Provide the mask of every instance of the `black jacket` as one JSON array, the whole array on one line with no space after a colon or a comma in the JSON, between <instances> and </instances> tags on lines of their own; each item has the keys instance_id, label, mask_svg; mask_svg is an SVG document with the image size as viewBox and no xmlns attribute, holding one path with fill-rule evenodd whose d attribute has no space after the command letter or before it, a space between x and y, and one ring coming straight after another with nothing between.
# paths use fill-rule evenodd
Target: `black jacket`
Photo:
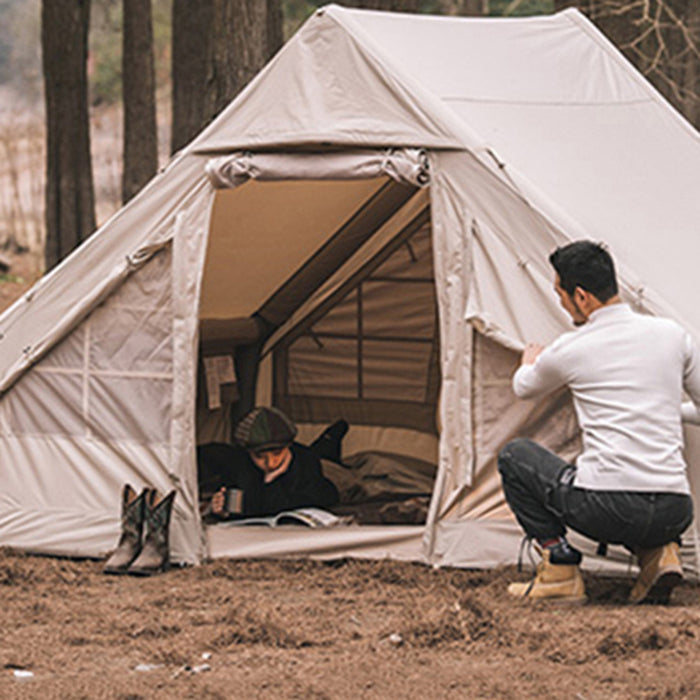
<instances>
[{"instance_id":1,"label":"black jacket","mask_svg":"<svg viewBox=\"0 0 700 700\"><path fill-rule=\"evenodd\" d=\"M334 484L323 476L320 461L310 448L298 443L291 444L292 460L287 471L270 482L265 484L263 471L256 466L245 449L224 443L211 443L197 448L201 490L214 492L222 486L241 489L243 493L243 508L242 517L272 515L282 511L307 506L328 507L338 503L339 495Z\"/></svg>"}]
</instances>

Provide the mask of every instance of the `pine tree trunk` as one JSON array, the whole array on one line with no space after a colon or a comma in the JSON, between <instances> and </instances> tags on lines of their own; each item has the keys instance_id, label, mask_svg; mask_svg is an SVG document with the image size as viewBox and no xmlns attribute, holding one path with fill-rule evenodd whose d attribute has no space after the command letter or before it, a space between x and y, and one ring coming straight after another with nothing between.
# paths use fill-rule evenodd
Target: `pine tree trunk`
<instances>
[{"instance_id":1,"label":"pine tree trunk","mask_svg":"<svg viewBox=\"0 0 700 700\"><path fill-rule=\"evenodd\" d=\"M273 57L284 43L283 30L283 12L281 0L266 0L267 4L267 46L266 61Z\"/></svg>"},{"instance_id":2,"label":"pine tree trunk","mask_svg":"<svg viewBox=\"0 0 700 700\"><path fill-rule=\"evenodd\" d=\"M123 43L122 66L124 117L124 138L122 196L123 202L128 202L155 174L158 167L158 160L154 62L151 0L123 0Z\"/></svg>"},{"instance_id":3,"label":"pine tree trunk","mask_svg":"<svg viewBox=\"0 0 700 700\"><path fill-rule=\"evenodd\" d=\"M41 33L47 132L46 230L45 262L47 270L52 267L92 233L95 227L94 196L91 160L86 66L87 62L90 1L86 0L43 0Z\"/></svg>"},{"instance_id":4,"label":"pine tree trunk","mask_svg":"<svg viewBox=\"0 0 700 700\"><path fill-rule=\"evenodd\" d=\"M203 107L208 70L208 49L209 41L204 41L202 37L209 37L211 25L212 0L198 0L195 7L190 0L173 0L172 19L172 115L171 152L176 152L186 145L199 132L206 122Z\"/></svg>"},{"instance_id":5,"label":"pine tree trunk","mask_svg":"<svg viewBox=\"0 0 700 700\"><path fill-rule=\"evenodd\" d=\"M186 0L173 0L173 151L182 147L216 116L260 70L282 44L282 14L280 0L202 0L194 7ZM207 42L200 41L202 36L209 37Z\"/></svg>"}]
</instances>

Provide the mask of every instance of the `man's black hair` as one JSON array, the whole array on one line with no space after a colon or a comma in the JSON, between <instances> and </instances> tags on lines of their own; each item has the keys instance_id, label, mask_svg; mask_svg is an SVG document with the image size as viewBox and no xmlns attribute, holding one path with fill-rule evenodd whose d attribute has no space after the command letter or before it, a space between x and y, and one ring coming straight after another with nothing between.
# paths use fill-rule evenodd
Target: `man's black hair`
<instances>
[{"instance_id":1,"label":"man's black hair","mask_svg":"<svg viewBox=\"0 0 700 700\"><path fill-rule=\"evenodd\" d=\"M556 249L550 256L549 260L559 277L560 286L571 297L576 287L580 287L592 294L603 304L618 293L618 287L613 259L608 252L602 245L586 240L574 242Z\"/></svg>"}]
</instances>

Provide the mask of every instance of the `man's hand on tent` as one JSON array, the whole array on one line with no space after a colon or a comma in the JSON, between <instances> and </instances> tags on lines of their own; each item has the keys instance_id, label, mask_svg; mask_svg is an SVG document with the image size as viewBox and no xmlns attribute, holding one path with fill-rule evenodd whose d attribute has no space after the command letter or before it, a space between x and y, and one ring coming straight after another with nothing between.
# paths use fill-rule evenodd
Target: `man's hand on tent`
<instances>
[{"instance_id":1,"label":"man's hand on tent","mask_svg":"<svg viewBox=\"0 0 700 700\"><path fill-rule=\"evenodd\" d=\"M522 354L521 361L521 365L530 365L534 364L537 358L544 349L544 346L536 343L527 343Z\"/></svg>"}]
</instances>

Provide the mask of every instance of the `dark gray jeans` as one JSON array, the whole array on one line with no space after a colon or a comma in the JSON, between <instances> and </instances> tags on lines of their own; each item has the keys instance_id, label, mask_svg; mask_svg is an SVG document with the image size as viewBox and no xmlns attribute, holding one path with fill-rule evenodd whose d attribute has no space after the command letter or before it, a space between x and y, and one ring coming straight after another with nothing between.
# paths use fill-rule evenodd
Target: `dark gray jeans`
<instances>
[{"instance_id":1,"label":"dark gray jeans","mask_svg":"<svg viewBox=\"0 0 700 700\"><path fill-rule=\"evenodd\" d=\"M497 459L507 502L528 536L544 540L564 535L568 527L599 543L621 544L632 550L656 547L678 539L692 521L693 509L691 497L685 494L614 491L595 491L572 486L577 468L537 444L527 439L516 439L505 446Z\"/></svg>"}]
</instances>

